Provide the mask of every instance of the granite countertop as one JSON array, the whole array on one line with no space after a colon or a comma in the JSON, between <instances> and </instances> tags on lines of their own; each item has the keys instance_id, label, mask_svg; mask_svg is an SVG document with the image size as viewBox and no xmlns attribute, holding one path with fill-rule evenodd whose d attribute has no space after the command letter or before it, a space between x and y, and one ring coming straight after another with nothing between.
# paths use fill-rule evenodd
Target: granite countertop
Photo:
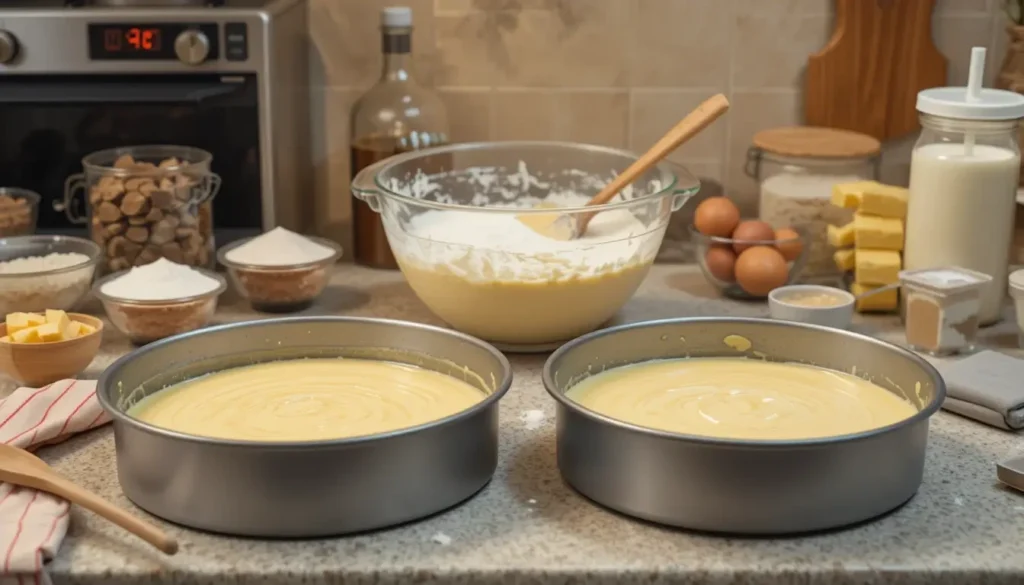
<instances>
[{"instance_id":1,"label":"granite countertop","mask_svg":"<svg viewBox=\"0 0 1024 585\"><path fill-rule=\"evenodd\" d=\"M875 522L829 534L783 539L740 539L690 533L631 520L587 501L562 483L555 466L553 404L542 387L540 373L546 355L512 356L515 384L501 404L501 447L499 467L492 483L464 505L418 523L362 535L333 539L274 541L223 537L167 525L183 545L179 555L165 558L134 537L74 506L68 538L48 568L56 583L112 585L141 582L167 584L258 583L265 585L348 583L714 583L783 583L1018 584L1024 581L1024 496L996 484L994 463L1024 449L1023 438L943 412L933 418L924 483L918 495L905 507ZM693 316L765 316L765 305L721 300L692 266L657 266L621 315L624 321ZM340 268L321 303L306 313L374 316L437 323L397 274L348 267ZM68 477L121 506L143 515L122 494L116 478L113 438L107 427L44 450L42 456ZM899 343L903 338L894 316L860 320L858 329ZM131 346L112 330L87 375L94 375ZM1017 346L1013 323L1006 322L983 332L986 343L1006 348ZM221 322L257 318L238 299L227 298L217 318Z\"/></svg>"}]
</instances>

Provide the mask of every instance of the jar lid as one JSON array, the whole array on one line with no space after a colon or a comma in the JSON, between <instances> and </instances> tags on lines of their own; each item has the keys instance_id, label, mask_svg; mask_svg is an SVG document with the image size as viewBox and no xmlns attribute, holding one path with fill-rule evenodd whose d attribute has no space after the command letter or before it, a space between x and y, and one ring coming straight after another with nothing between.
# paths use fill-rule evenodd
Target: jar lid
<instances>
[{"instance_id":1,"label":"jar lid","mask_svg":"<svg viewBox=\"0 0 1024 585\"><path fill-rule=\"evenodd\" d=\"M920 113L955 119L987 121L1012 120L1024 118L1024 95L1009 91L989 88L981 88L975 100L968 100L967 87L941 87L923 90L918 93L916 108Z\"/></svg>"},{"instance_id":2,"label":"jar lid","mask_svg":"<svg viewBox=\"0 0 1024 585\"><path fill-rule=\"evenodd\" d=\"M763 130L755 134L752 140L753 146L767 152L782 156L810 158L868 158L878 155L881 150L881 144L879 140L869 135L847 130L805 126L795 126Z\"/></svg>"}]
</instances>

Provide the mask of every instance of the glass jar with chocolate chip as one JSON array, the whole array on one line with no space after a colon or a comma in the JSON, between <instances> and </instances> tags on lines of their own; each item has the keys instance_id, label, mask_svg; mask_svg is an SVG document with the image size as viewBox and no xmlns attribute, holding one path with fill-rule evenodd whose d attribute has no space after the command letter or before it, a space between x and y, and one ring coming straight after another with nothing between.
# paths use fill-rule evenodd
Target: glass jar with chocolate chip
<instances>
[{"instance_id":1,"label":"glass jar with chocolate chip","mask_svg":"<svg viewBox=\"0 0 1024 585\"><path fill-rule=\"evenodd\" d=\"M147 264L161 258L192 266L213 267L215 246L213 233L212 200L220 186L220 177L211 171L212 154L201 149L177 146L135 146L99 151L82 158L84 172L68 178L65 191L64 211L73 223L88 223L92 239L105 250L105 268L111 272ZM84 211L77 195L82 190L85 196Z\"/></svg>"}]
</instances>

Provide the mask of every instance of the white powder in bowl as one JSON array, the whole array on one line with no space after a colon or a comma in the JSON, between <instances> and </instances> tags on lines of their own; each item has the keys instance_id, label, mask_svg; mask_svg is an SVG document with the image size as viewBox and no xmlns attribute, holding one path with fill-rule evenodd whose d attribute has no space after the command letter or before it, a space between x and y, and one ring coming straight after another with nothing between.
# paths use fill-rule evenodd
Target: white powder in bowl
<instances>
[{"instance_id":1,"label":"white powder in bowl","mask_svg":"<svg viewBox=\"0 0 1024 585\"><path fill-rule=\"evenodd\" d=\"M51 309L70 310L88 292L95 269L88 256L80 253L53 253L43 256L36 256L17 258L7 261L0 262L0 275L6 275L0 279L0 313L7 313L19 311L36 312ZM68 269L55 274L33 274L53 270Z\"/></svg>"},{"instance_id":2,"label":"white powder in bowl","mask_svg":"<svg viewBox=\"0 0 1024 585\"><path fill-rule=\"evenodd\" d=\"M282 227L277 227L227 252L225 258L228 262L253 266L291 266L312 263L327 259L334 254L335 250Z\"/></svg>"},{"instance_id":3,"label":"white powder in bowl","mask_svg":"<svg viewBox=\"0 0 1024 585\"><path fill-rule=\"evenodd\" d=\"M133 268L128 272L104 284L100 290L105 295L119 299L139 301L150 301L171 300L202 295L213 291L220 286L220 282L188 266L161 258L152 263Z\"/></svg>"}]
</instances>

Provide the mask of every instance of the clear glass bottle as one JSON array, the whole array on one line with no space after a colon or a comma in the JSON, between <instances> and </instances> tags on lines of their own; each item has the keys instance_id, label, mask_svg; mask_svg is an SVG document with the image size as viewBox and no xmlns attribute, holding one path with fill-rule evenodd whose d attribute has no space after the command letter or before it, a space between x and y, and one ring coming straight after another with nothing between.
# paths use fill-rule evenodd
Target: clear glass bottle
<instances>
[{"instance_id":1,"label":"clear glass bottle","mask_svg":"<svg viewBox=\"0 0 1024 585\"><path fill-rule=\"evenodd\" d=\"M431 147L447 143L449 128L446 110L439 96L416 82L412 68L411 38L412 34L412 11L407 7L388 7L381 12L383 68L380 80L356 101L351 112L350 134L351 174L353 178L362 168L399 153ZM387 241L380 215L370 209L366 203L352 197L353 212L354 258L357 263L376 268L397 268L396 262Z\"/></svg>"},{"instance_id":2,"label":"clear glass bottle","mask_svg":"<svg viewBox=\"0 0 1024 585\"><path fill-rule=\"evenodd\" d=\"M746 173L760 183L759 218L777 228L799 225L807 230L812 243L801 279L827 282L840 279L841 273L833 259L833 248L828 244L827 225L842 225L852 220L852 211L831 205L832 187L838 183L877 179L881 143L871 136L849 131L812 127L784 127L758 132L753 139L753 146L749 149Z\"/></svg>"},{"instance_id":3,"label":"clear glass bottle","mask_svg":"<svg viewBox=\"0 0 1024 585\"><path fill-rule=\"evenodd\" d=\"M937 88L920 92L917 103L922 129L912 153L904 257L904 268L911 271L952 265L992 276L992 281L983 292L980 321L983 326L998 321L1005 301L1021 158L1017 142L1018 122L1024 114L1024 96L1006 91L983 89L979 101L967 101L965 88Z\"/></svg>"}]
</instances>

